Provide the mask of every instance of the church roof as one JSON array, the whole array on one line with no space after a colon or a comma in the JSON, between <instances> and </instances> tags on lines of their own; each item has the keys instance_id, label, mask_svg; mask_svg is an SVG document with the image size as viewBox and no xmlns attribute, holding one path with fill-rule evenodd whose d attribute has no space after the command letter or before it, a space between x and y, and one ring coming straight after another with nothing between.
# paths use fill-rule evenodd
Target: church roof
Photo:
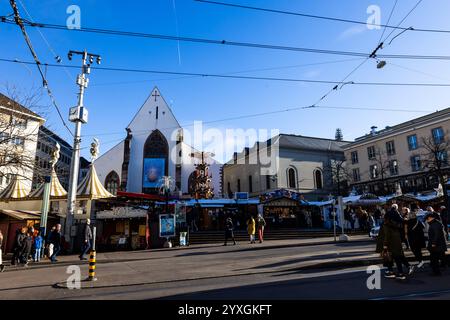
<instances>
[{"instance_id":1,"label":"church roof","mask_svg":"<svg viewBox=\"0 0 450 320\"><path fill-rule=\"evenodd\" d=\"M280 148L289 148L306 150L325 151L339 152L343 152L342 147L349 143L348 142L342 141L338 141L329 139L305 136L284 134L280 134L279 145Z\"/></svg>"},{"instance_id":2,"label":"church roof","mask_svg":"<svg viewBox=\"0 0 450 320\"><path fill-rule=\"evenodd\" d=\"M155 86L148 97L144 103L135 115L131 121L128 125L127 128L131 128L130 127L138 115L151 99L159 97L163 100L163 102L169 111L179 127L181 128L181 126L178 121L169 105L161 94L161 92L157 86ZM151 131L149 131L150 135Z\"/></svg>"}]
</instances>

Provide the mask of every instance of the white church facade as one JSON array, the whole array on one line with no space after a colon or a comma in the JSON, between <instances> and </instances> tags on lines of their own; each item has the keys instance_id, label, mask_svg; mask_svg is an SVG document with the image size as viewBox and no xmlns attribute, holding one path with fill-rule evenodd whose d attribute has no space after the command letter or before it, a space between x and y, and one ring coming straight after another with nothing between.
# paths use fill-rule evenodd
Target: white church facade
<instances>
[{"instance_id":1,"label":"white church facade","mask_svg":"<svg viewBox=\"0 0 450 320\"><path fill-rule=\"evenodd\" d=\"M170 176L176 187L176 191L185 196L190 194L191 183L196 163L192 157L193 152L199 152L184 141L183 129L178 122L171 109L161 95L159 89L155 87L147 99L126 128L126 138L96 160L96 169L101 183L111 192L123 191L132 193L157 194L161 184L161 177ZM209 159L211 176L214 189L214 196L218 198L222 197L222 165L213 159Z\"/></svg>"}]
</instances>

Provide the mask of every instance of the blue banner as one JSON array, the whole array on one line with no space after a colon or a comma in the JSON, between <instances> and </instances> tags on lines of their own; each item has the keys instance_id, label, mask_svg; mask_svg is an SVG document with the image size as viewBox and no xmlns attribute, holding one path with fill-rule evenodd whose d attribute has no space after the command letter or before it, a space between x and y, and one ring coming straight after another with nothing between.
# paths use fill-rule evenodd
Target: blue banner
<instances>
[{"instance_id":1,"label":"blue banner","mask_svg":"<svg viewBox=\"0 0 450 320\"><path fill-rule=\"evenodd\" d=\"M157 188L161 186L161 179L164 175L165 171L165 159L157 158L144 158L143 183L143 188Z\"/></svg>"}]
</instances>

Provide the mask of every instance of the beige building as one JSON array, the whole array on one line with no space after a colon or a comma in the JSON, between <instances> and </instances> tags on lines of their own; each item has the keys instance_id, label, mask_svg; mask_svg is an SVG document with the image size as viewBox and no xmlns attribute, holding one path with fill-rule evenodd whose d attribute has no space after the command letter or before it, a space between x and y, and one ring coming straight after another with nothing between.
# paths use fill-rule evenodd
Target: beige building
<instances>
[{"instance_id":1,"label":"beige building","mask_svg":"<svg viewBox=\"0 0 450 320\"><path fill-rule=\"evenodd\" d=\"M2 94L0 94L0 190L3 190L12 180L14 176L19 177L22 182L27 193L31 191L32 185L32 180L35 168L35 159L37 147L39 128L45 121L42 117Z\"/></svg>"},{"instance_id":2,"label":"beige building","mask_svg":"<svg viewBox=\"0 0 450 320\"><path fill-rule=\"evenodd\" d=\"M448 159L450 135L450 108L449 108L378 131L376 127L372 127L371 132L362 137L358 138L353 142L344 146L347 168L350 179L350 188L354 188L360 192L369 192L377 194L388 194L396 192L400 186L403 193L427 191L438 187L439 181L437 171L438 165L442 175L448 175L450 169Z\"/></svg>"},{"instance_id":3,"label":"beige building","mask_svg":"<svg viewBox=\"0 0 450 320\"><path fill-rule=\"evenodd\" d=\"M224 195L230 197L236 192L248 192L251 198L269 192L280 189L285 189L301 193L308 200L314 201L327 199L331 193L335 193L332 173L331 169L334 161L343 161L344 155L342 147L349 142L295 135L281 134L265 142L258 142L251 148L246 148L240 153L235 153L233 159L223 166L223 185Z\"/></svg>"}]
</instances>

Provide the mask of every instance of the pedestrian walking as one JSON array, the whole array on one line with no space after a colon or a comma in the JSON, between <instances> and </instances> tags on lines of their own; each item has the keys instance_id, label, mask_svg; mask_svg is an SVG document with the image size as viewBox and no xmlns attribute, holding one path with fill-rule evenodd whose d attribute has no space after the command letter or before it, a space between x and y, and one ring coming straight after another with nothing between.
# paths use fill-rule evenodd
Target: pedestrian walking
<instances>
[{"instance_id":1,"label":"pedestrian walking","mask_svg":"<svg viewBox=\"0 0 450 320\"><path fill-rule=\"evenodd\" d=\"M40 231L37 231L37 234L34 240L34 248L33 261L36 262L40 262L42 246L43 246L43 239Z\"/></svg>"},{"instance_id":2,"label":"pedestrian walking","mask_svg":"<svg viewBox=\"0 0 450 320\"><path fill-rule=\"evenodd\" d=\"M255 220L251 214L249 218L247 221L247 228L248 234L250 238L250 243L253 244L255 243L256 224Z\"/></svg>"},{"instance_id":3,"label":"pedestrian walking","mask_svg":"<svg viewBox=\"0 0 450 320\"><path fill-rule=\"evenodd\" d=\"M234 235L234 227L233 222L231 217L228 217L226 221L225 228L225 241L224 246L227 246L228 239L230 238L233 240L233 244L236 245L236 243Z\"/></svg>"},{"instance_id":4,"label":"pedestrian walking","mask_svg":"<svg viewBox=\"0 0 450 320\"><path fill-rule=\"evenodd\" d=\"M84 224L83 238L83 242L82 251L79 257L81 261L82 260L86 260L88 259L84 256L88 253L89 250L92 246L93 235L90 224L92 224L91 223L90 219L87 219L85 225Z\"/></svg>"},{"instance_id":5,"label":"pedestrian walking","mask_svg":"<svg viewBox=\"0 0 450 320\"><path fill-rule=\"evenodd\" d=\"M57 229L55 228L57 227L53 226L46 236L46 242L45 240L46 245L46 249L47 251L46 255L49 260L52 255L54 246L51 242L51 238L53 234L53 232Z\"/></svg>"},{"instance_id":6,"label":"pedestrian walking","mask_svg":"<svg viewBox=\"0 0 450 320\"><path fill-rule=\"evenodd\" d=\"M0 272L4 272L5 268L4 264L3 266L2 253L3 239L3 235L0 229Z\"/></svg>"},{"instance_id":7,"label":"pedestrian walking","mask_svg":"<svg viewBox=\"0 0 450 320\"><path fill-rule=\"evenodd\" d=\"M381 222L382 213L380 208L378 205L375 211L374 210L374 214L373 216L375 220L375 224L376 226L380 226Z\"/></svg>"},{"instance_id":8,"label":"pedestrian walking","mask_svg":"<svg viewBox=\"0 0 450 320\"><path fill-rule=\"evenodd\" d=\"M12 255L11 265L17 265L20 261L20 257L21 257L24 245L24 240L26 237L26 229L27 228L23 227L16 230L16 234L13 247L13 257Z\"/></svg>"},{"instance_id":9,"label":"pedestrian walking","mask_svg":"<svg viewBox=\"0 0 450 320\"><path fill-rule=\"evenodd\" d=\"M263 243L264 239L264 231L266 224L266 222L262 215L263 214L259 214L257 219L258 235L260 244L261 243Z\"/></svg>"},{"instance_id":10,"label":"pedestrian walking","mask_svg":"<svg viewBox=\"0 0 450 320\"><path fill-rule=\"evenodd\" d=\"M403 227L401 231L402 239L402 243L406 244L405 245L406 250L408 250L410 249L410 245L408 239L406 235L407 229L407 223L408 217L410 213L410 209L407 207L403 207L402 210Z\"/></svg>"},{"instance_id":11,"label":"pedestrian walking","mask_svg":"<svg viewBox=\"0 0 450 320\"><path fill-rule=\"evenodd\" d=\"M51 256L50 257L51 262L54 263L58 261L56 258L59 253L61 249L62 238L61 233L61 224L57 224L55 228L51 233L49 237L50 239L50 244L53 245L53 252Z\"/></svg>"},{"instance_id":12,"label":"pedestrian walking","mask_svg":"<svg viewBox=\"0 0 450 320\"><path fill-rule=\"evenodd\" d=\"M392 261L388 264L388 271L385 276L388 278L395 278L401 280L406 280L406 275L403 271L403 264L408 268L408 275L412 275L414 271L414 267L411 266L407 260L404 254L401 234L404 229L404 221L398 210L398 204L393 204L391 209L385 216L385 220L383 226L383 251L392 257ZM395 262L397 269L397 274L393 274L393 262Z\"/></svg>"},{"instance_id":13,"label":"pedestrian walking","mask_svg":"<svg viewBox=\"0 0 450 320\"><path fill-rule=\"evenodd\" d=\"M428 244L427 248L430 253L430 263L432 270L432 275L436 276L440 276L441 272L440 267L446 267L447 265L446 257L447 245L444 228L442 224L438 219L438 215L435 213L428 213L425 218L429 225L428 234Z\"/></svg>"},{"instance_id":14,"label":"pedestrian walking","mask_svg":"<svg viewBox=\"0 0 450 320\"><path fill-rule=\"evenodd\" d=\"M405 231L407 240L413 253L415 257L418 262L417 268L422 268L424 264L422 252L422 249L426 248L426 245L424 231L425 227L423 223L417 218L417 213L419 212L419 208L416 203L411 206L411 210L408 214L408 218L406 222Z\"/></svg>"}]
</instances>

